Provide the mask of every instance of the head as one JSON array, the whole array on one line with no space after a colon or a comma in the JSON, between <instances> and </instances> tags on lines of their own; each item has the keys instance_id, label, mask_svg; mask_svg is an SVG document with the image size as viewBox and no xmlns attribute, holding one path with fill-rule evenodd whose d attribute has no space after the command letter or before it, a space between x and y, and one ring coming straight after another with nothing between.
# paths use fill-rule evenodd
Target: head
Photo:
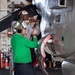
<instances>
[{"instance_id":1,"label":"head","mask_svg":"<svg viewBox=\"0 0 75 75\"><path fill-rule=\"evenodd\" d=\"M19 12L18 16L18 20L22 21L27 20L28 20L29 16L27 11L26 10L22 10L24 11Z\"/></svg>"},{"instance_id":2,"label":"head","mask_svg":"<svg viewBox=\"0 0 75 75\"><path fill-rule=\"evenodd\" d=\"M23 15L23 20L28 20L29 19L29 15L28 14L24 14L26 15Z\"/></svg>"},{"instance_id":3,"label":"head","mask_svg":"<svg viewBox=\"0 0 75 75\"><path fill-rule=\"evenodd\" d=\"M23 34L21 35L26 36L27 35L26 26L27 25L24 25L23 21L22 23L16 22L16 23L13 27L13 32L16 33Z\"/></svg>"}]
</instances>

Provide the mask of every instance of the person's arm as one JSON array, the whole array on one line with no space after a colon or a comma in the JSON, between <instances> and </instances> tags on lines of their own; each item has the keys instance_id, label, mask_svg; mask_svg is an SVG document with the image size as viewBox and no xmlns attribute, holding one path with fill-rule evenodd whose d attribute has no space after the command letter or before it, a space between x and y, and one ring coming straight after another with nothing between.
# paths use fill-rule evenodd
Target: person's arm
<instances>
[{"instance_id":1,"label":"person's arm","mask_svg":"<svg viewBox=\"0 0 75 75\"><path fill-rule=\"evenodd\" d=\"M38 46L38 42L36 36L33 36L33 41L30 40L26 38L23 38L22 41L24 45L30 48L36 48Z\"/></svg>"}]
</instances>

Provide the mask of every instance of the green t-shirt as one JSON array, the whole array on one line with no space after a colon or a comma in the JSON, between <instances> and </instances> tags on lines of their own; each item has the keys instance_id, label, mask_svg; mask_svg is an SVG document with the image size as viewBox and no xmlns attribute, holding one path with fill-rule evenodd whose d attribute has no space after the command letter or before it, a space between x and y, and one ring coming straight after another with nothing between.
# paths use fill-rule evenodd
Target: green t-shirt
<instances>
[{"instance_id":1,"label":"green t-shirt","mask_svg":"<svg viewBox=\"0 0 75 75\"><path fill-rule=\"evenodd\" d=\"M20 34L14 34L11 39L11 44L13 52L14 59L14 63L27 63L32 62L31 54L30 49L31 48L35 48L39 45L38 44L37 38L33 38L33 41L30 40Z\"/></svg>"}]
</instances>

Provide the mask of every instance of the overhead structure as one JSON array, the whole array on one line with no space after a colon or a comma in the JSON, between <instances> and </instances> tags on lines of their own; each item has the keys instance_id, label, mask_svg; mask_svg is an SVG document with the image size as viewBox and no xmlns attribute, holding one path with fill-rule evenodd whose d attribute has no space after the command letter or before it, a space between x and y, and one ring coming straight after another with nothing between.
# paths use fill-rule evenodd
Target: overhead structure
<instances>
[{"instance_id":1,"label":"overhead structure","mask_svg":"<svg viewBox=\"0 0 75 75\"><path fill-rule=\"evenodd\" d=\"M13 21L19 20L18 19L18 13L23 10L26 10L28 12L29 16L39 15L38 14L36 10L36 6L31 4L29 5L24 7L19 9L19 10L13 12L0 19L0 32L10 27L11 27L12 20Z\"/></svg>"}]
</instances>

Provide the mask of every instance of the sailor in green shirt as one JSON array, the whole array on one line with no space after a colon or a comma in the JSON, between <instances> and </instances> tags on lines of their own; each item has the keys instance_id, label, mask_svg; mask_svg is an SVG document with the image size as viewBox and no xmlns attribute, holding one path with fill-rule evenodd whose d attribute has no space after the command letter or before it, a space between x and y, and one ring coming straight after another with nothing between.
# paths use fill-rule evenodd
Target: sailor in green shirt
<instances>
[{"instance_id":1,"label":"sailor in green shirt","mask_svg":"<svg viewBox=\"0 0 75 75\"><path fill-rule=\"evenodd\" d=\"M35 29L34 29L32 34L33 36L33 41L30 40L25 37L27 34L26 30L26 26L21 24L22 23L18 23L14 26L15 34L14 33L11 39L11 44L13 52L14 62L14 67L15 75L35 75L34 69L33 68L31 64L30 64L32 61L30 48L36 48L38 45L37 37L35 35L39 32Z\"/></svg>"}]
</instances>

